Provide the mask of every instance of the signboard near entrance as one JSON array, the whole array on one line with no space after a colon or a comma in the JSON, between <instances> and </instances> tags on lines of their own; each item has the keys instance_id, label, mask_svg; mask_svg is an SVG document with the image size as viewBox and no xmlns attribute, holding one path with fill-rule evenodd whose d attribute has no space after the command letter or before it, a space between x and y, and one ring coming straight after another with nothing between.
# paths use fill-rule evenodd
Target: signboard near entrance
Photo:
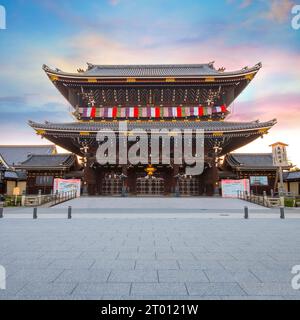
<instances>
[{"instance_id":1,"label":"signboard near entrance","mask_svg":"<svg viewBox=\"0 0 300 320\"><path fill-rule=\"evenodd\" d=\"M78 197L80 197L81 184L81 180L79 179L62 179L56 178L58 179L54 179L54 185L53 192L56 193L67 192L71 191L76 190L77 196Z\"/></svg>"},{"instance_id":2,"label":"signboard near entrance","mask_svg":"<svg viewBox=\"0 0 300 320\"><path fill-rule=\"evenodd\" d=\"M268 186L268 177L266 176L250 176L250 184L253 186Z\"/></svg>"},{"instance_id":3,"label":"signboard near entrance","mask_svg":"<svg viewBox=\"0 0 300 320\"><path fill-rule=\"evenodd\" d=\"M240 180L223 180L221 181L222 191L222 197L227 198L237 198L239 192L246 192L250 193L250 184L248 179L244 179Z\"/></svg>"}]
</instances>

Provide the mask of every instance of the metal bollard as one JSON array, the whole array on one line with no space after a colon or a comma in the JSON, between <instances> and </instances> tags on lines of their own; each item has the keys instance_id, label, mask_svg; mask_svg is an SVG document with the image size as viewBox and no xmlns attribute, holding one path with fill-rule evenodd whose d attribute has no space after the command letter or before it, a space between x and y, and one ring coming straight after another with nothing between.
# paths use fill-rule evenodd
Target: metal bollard
<instances>
[{"instance_id":1,"label":"metal bollard","mask_svg":"<svg viewBox=\"0 0 300 320\"><path fill-rule=\"evenodd\" d=\"M68 208L68 219L71 219L72 217L72 208L70 205Z\"/></svg>"},{"instance_id":2,"label":"metal bollard","mask_svg":"<svg viewBox=\"0 0 300 320\"><path fill-rule=\"evenodd\" d=\"M283 206L281 206L280 209L280 219L285 219L285 211Z\"/></svg>"},{"instance_id":3,"label":"metal bollard","mask_svg":"<svg viewBox=\"0 0 300 320\"><path fill-rule=\"evenodd\" d=\"M37 207L33 208L33 219L37 219L37 208L35 208Z\"/></svg>"},{"instance_id":4,"label":"metal bollard","mask_svg":"<svg viewBox=\"0 0 300 320\"><path fill-rule=\"evenodd\" d=\"M244 219L248 219L249 217L249 211L247 206L245 206L244 209Z\"/></svg>"},{"instance_id":5,"label":"metal bollard","mask_svg":"<svg viewBox=\"0 0 300 320\"><path fill-rule=\"evenodd\" d=\"M0 218L3 218L3 207L1 204L0 209Z\"/></svg>"}]
</instances>

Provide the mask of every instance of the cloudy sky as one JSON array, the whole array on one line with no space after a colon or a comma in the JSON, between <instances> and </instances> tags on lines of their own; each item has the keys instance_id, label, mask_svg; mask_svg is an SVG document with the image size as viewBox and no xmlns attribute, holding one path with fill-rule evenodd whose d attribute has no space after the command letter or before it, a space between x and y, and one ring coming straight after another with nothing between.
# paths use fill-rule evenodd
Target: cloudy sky
<instances>
[{"instance_id":1,"label":"cloudy sky","mask_svg":"<svg viewBox=\"0 0 300 320\"><path fill-rule=\"evenodd\" d=\"M38 137L27 124L28 119L39 121L73 121L69 113L69 106L50 82L41 68L44 63L52 67L56 67L65 71L75 71L79 68L86 68L86 62L98 64L200 63L215 61L215 67L224 67L228 70L235 70L261 62L263 67L249 87L240 95L232 107L232 113L228 119L241 121L278 119L278 123L264 139L260 139L242 149L243 152L270 152L269 144L279 140L289 144L289 155L291 160L300 166L299 138L300 106L300 30L294 30L291 26L292 15L291 10L297 0L184 0L42 0L0 0L0 4L5 5L7 16L7 29L0 32L0 144L48 143Z\"/></svg>"}]
</instances>

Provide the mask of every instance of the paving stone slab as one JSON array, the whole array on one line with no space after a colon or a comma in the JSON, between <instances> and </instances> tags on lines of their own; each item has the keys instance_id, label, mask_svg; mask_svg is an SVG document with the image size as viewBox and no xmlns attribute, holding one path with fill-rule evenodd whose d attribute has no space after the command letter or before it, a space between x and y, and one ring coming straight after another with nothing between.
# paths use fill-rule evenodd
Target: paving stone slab
<instances>
[{"instance_id":1,"label":"paving stone slab","mask_svg":"<svg viewBox=\"0 0 300 320\"><path fill-rule=\"evenodd\" d=\"M247 295L245 292L237 283L233 282L234 283L186 283L189 294L189 295L210 296L242 296Z\"/></svg>"},{"instance_id":2,"label":"paving stone slab","mask_svg":"<svg viewBox=\"0 0 300 320\"><path fill-rule=\"evenodd\" d=\"M194 282L192 281L199 282L209 282L209 280L206 275L202 270L158 270L159 282Z\"/></svg>"},{"instance_id":3,"label":"paving stone slab","mask_svg":"<svg viewBox=\"0 0 300 320\"><path fill-rule=\"evenodd\" d=\"M72 293L73 298L74 297L79 296L91 296L95 297L95 296L112 295L116 296L125 295L129 295L131 286L131 284L129 283L85 283L83 282L78 285Z\"/></svg>"},{"instance_id":4,"label":"paving stone slab","mask_svg":"<svg viewBox=\"0 0 300 320\"><path fill-rule=\"evenodd\" d=\"M158 275L156 271L148 270L129 270L125 271L117 270L113 270L110 276L108 281L111 282L158 282Z\"/></svg>"},{"instance_id":5,"label":"paving stone slab","mask_svg":"<svg viewBox=\"0 0 300 320\"><path fill-rule=\"evenodd\" d=\"M139 295L154 296L166 296L187 295L187 292L186 287L184 283L175 283L171 282L173 283L160 283L156 284L150 283L133 283L131 291L131 295L135 296Z\"/></svg>"}]
</instances>

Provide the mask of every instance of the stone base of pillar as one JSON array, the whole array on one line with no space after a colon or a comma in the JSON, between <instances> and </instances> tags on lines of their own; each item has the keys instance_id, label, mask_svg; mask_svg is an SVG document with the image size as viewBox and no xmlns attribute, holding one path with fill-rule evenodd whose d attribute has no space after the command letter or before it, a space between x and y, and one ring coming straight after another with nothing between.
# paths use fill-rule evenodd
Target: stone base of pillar
<instances>
[{"instance_id":1,"label":"stone base of pillar","mask_svg":"<svg viewBox=\"0 0 300 320\"><path fill-rule=\"evenodd\" d=\"M219 187L217 186L218 187L214 187L214 191L213 196L215 197L219 197L220 195L219 191Z\"/></svg>"},{"instance_id":2,"label":"stone base of pillar","mask_svg":"<svg viewBox=\"0 0 300 320\"><path fill-rule=\"evenodd\" d=\"M88 185L86 184L84 184L82 192L82 196L88 196Z\"/></svg>"}]
</instances>

